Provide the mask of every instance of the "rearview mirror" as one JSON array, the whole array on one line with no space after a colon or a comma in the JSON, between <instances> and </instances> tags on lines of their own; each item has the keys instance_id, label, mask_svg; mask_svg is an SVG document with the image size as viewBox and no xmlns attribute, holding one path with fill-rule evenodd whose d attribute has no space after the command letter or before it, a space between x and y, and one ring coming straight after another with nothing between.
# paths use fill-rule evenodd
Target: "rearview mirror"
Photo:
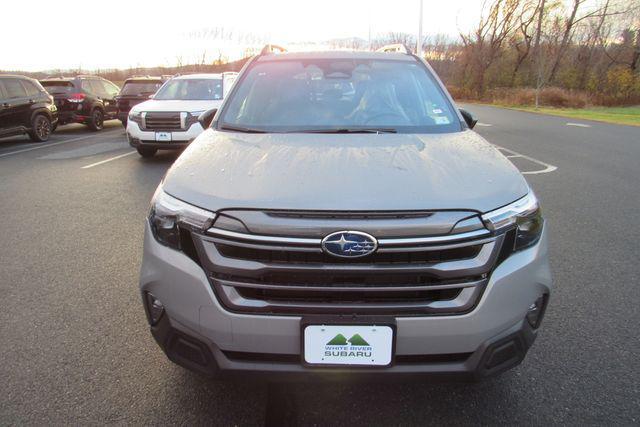
<instances>
[{"instance_id":1,"label":"rearview mirror","mask_svg":"<svg viewBox=\"0 0 640 427\"><path fill-rule=\"evenodd\" d=\"M214 117L217 112L217 108L216 108L205 111L199 115L198 120L198 121L204 129L206 129L210 126L212 121Z\"/></svg>"},{"instance_id":2,"label":"rearview mirror","mask_svg":"<svg viewBox=\"0 0 640 427\"><path fill-rule=\"evenodd\" d=\"M461 109L460 108L460 112L469 128L473 129L477 123L477 119L469 112L467 110Z\"/></svg>"}]
</instances>

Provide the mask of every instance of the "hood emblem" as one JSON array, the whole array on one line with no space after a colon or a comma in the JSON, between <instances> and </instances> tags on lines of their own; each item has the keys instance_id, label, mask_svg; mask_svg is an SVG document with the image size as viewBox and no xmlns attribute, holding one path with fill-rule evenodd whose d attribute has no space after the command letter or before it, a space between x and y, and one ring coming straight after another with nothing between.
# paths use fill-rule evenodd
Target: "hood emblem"
<instances>
[{"instance_id":1,"label":"hood emblem","mask_svg":"<svg viewBox=\"0 0 640 427\"><path fill-rule=\"evenodd\" d=\"M372 253L378 248L377 240L372 236L366 233L355 231L339 231L327 235L322 241L322 249L327 253L336 257L349 258L363 257Z\"/></svg>"}]
</instances>

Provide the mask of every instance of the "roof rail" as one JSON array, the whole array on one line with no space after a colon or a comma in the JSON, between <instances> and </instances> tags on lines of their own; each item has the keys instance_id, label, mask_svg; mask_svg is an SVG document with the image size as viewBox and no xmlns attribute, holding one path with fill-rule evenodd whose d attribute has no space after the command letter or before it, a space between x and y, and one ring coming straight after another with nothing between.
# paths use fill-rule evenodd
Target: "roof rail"
<instances>
[{"instance_id":1,"label":"roof rail","mask_svg":"<svg viewBox=\"0 0 640 427\"><path fill-rule=\"evenodd\" d=\"M391 53L391 52L398 53L403 53L411 55L412 53L411 49L408 48L406 44L402 43L399 43L395 44L391 44L385 45L376 50L376 52L380 52Z\"/></svg>"},{"instance_id":2,"label":"roof rail","mask_svg":"<svg viewBox=\"0 0 640 427\"><path fill-rule=\"evenodd\" d=\"M288 52L286 51L288 50L281 46L273 44L266 44L263 48L260 53L260 55L266 55L273 54L277 51L280 53Z\"/></svg>"}]
</instances>

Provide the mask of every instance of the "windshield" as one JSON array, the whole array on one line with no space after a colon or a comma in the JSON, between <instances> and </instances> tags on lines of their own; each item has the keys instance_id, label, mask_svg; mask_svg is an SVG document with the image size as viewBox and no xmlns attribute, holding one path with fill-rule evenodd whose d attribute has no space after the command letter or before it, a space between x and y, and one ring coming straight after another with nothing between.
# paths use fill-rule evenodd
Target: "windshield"
<instances>
[{"instance_id":1,"label":"windshield","mask_svg":"<svg viewBox=\"0 0 640 427\"><path fill-rule=\"evenodd\" d=\"M155 93L163 84L159 81L135 81L131 82L126 82L119 95L150 95Z\"/></svg>"},{"instance_id":2,"label":"windshield","mask_svg":"<svg viewBox=\"0 0 640 427\"><path fill-rule=\"evenodd\" d=\"M221 79L175 79L169 81L159 90L154 99L159 100L221 100L223 96Z\"/></svg>"},{"instance_id":3,"label":"windshield","mask_svg":"<svg viewBox=\"0 0 640 427\"><path fill-rule=\"evenodd\" d=\"M393 132L430 133L461 131L460 123L450 104L425 67L415 62L393 60L349 59L303 59L299 60L281 60L257 63L248 70L223 113L220 128L269 132L377 130Z\"/></svg>"},{"instance_id":4,"label":"windshield","mask_svg":"<svg viewBox=\"0 0 640 427\"><path fill-rule=\"evenodd\" d=\"M49 94L61 94L70 93L74 91L74 87L72 82L64 81L40 81L41 85L46 89Z\"/></svg>"}]
</instances>

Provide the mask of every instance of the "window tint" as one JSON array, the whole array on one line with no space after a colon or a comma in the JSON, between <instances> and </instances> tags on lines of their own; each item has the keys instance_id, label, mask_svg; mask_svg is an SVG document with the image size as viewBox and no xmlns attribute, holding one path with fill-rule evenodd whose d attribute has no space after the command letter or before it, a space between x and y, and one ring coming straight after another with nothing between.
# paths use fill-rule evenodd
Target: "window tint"
<instances>
[{"instance_id":1,"label":"window tint","mask_svg":"<svg viewBox=\"0 0 640 427\"><path fill-rule=\"evenodd\" d=\"M103 80L99 82L101 82L104 88L105 93L112 97L118 94L120 90L117 86L107 81Z\"/></svg>"},{"instance_id":2,"label":"window tint","mask_svg":"<svg viewBox=\"0 0 640 427\"><path fill-rule=\"evenodd\" d=\"M10 98L17 98L26 97L27 94L24 88L21 84L19 80L11 78L5 80L4 85L9 99Z\"/></svg>"},{"instance_id":3,"label":"window tint","mask_svg":"<svg viewBox=\"0 0 640 427\"><path fill-rule=\"evenodd\" d=\"M81 89L91 94L96 94L95 90L91 83L91 80L82 80L81 83Z\"/></svg>"},{"instance_id":4,"label":"window tint","mask_svg":"<svg viewBox=\"0 0 640 427\"><path fill-rule=\"evenodd\" d=\"M102 81L100 80L93 80L92 79L91 84L94 89L94 93L102 97L106 96L107 94L105 87Z\"/></svg>"},{"instance_id":5,"label":"window tint","mask_svg":"<svg viewBox=\"0 0 640 427\"><path fill-rule=\"evenodd\" d=\"M122 95L148 95L153 94L161 87L162 83L159 81L131 81L125 83L120 93Z\"/></svg>"},{"instance_id":6,"label":"window tint","mask_svg":"<svg viewBox=\"0 0 640 427\"><path fill-rule=\"evenodd\" d=\"M71 93L75 91L74 88L73 83L68 81L42 81L41 83L49 94L60 94Z\"/></svg>"},{"instance_id":7,"label":"window tint","mask_svg":"<svg viewBox=\"0 0 640 427\"><path fill-rule=\"evenodd\" d=\"M98 96L105 96L105 91L103 87L100 82L100 81L92 79L83 79L82 82L82 88L86 91L93 95Z\"/></svg>"},{"instance_id":8,"label":"window tint","mask_svg":"<svg viewBox=\"0 0 640 427\"><path fill-rule=\"evenodd\" d=\"M30 81L26 80L22 80L22 83L26 90L28 96L33 96L38 95L40 94L40 90L35 84Z\"/></svg>"}]
</instances>

